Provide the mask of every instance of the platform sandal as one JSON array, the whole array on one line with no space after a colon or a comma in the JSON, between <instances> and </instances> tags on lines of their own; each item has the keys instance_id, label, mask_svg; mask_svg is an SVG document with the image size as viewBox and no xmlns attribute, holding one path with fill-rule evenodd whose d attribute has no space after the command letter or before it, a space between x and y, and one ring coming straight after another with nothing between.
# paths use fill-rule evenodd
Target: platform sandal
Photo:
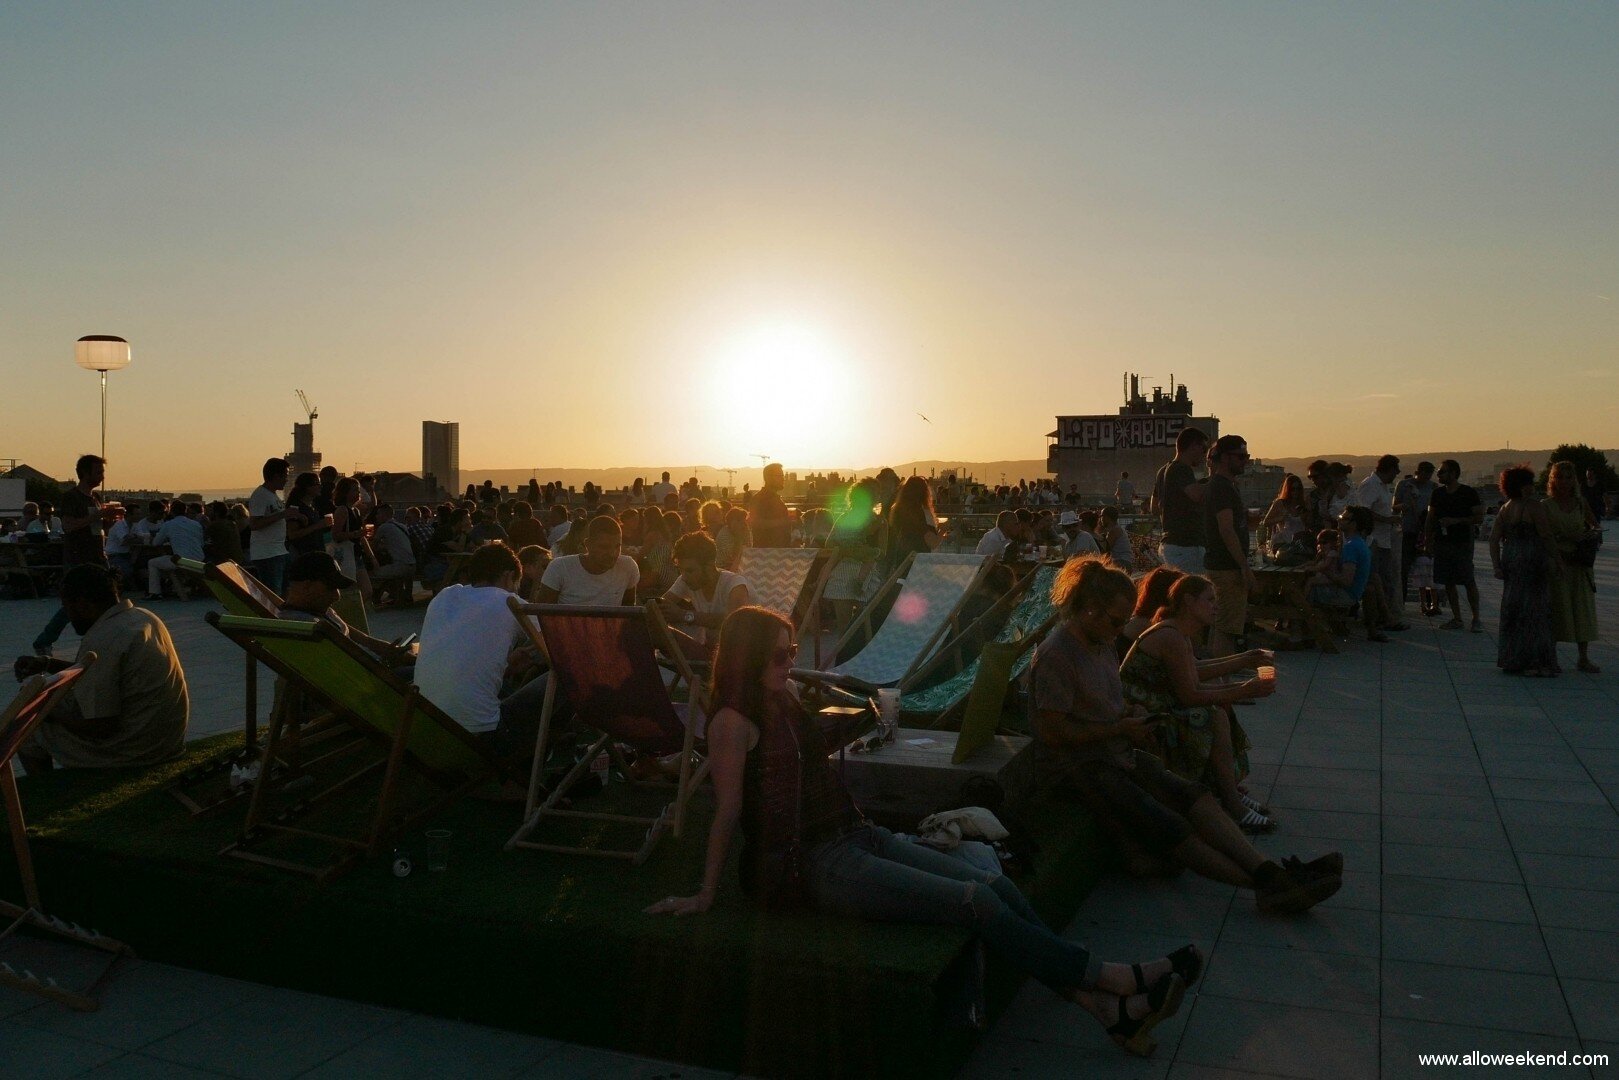
<instances>
[{"instance_id":1,"label":"platform sandal","mask_svg":"<svg viewBox=\"0 0 1619 1080\"><path fill-rule=\"evenodd\" d=\"M1180 976L1188 990L1199 980L1204 966L1204 956L1195 944L1188 944L1168 953L1165 958L1171 965L1172 973ZM1142 965L1138 963L1130 965L1135 981L1135 994L1146 994L1150 988L1143 971Z\"/></svg>"},{"instance_id":2,"label":"platform sandal","mask_svg":"<svg viewBox=\"0 0 1619 1080\"><path fill-rule=\"evenodd\" d=\"M1267 834L1275 831L1277 827L1275 820L1257 810L1250 808L1245 808L1245 813L1237 822L1243 832L1251 835L1260 834Z\"/></svg>"},{"instance_id":3,"label":"platform sandal","mask_svg":"<svg viewBox=\"0 0 1619 1080\"><path fill-rule=\"evenodd\" d=\"M1128 1013L1128 997L1118 997L1119 1020L1106 1030L1115 1043L1130 1054L1143 1058L1150 1057L1156 1048L1156 1043L1150 1036L1152 1029L1177 1011L1184 996L1185 983L1179 974L1172 972L1157 981L1147 993L1148 1012L1140 1018L1129 1018Z\"/></svg>"}]
</instances>

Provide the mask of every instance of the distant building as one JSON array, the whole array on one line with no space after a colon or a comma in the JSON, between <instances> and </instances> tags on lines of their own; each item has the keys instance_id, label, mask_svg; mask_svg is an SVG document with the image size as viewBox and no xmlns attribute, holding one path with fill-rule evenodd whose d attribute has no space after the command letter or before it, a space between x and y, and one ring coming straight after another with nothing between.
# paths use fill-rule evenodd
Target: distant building
<instances>
[{"instance_id":1,"label":"distant building","mask_svg":"<svg viewBox=\"0 0 1619 1080\"><path fill-rule=\"evenodd\" d=\"M434 483L414 474L378 472L374 474L376 481L376 490L379 500L391 504L398 510L406 505L436 503L442 498Z\"/></svg>"},{"instance_id":2,"label":"distant building","mask_svg":"<svg viewBox=\"0 0 1619 1080\"><path fill-rule=\"evenodd\" d=\"M436 422L423 420L422 425L422 479L452 495L459 494L461 490L459 460L459 422Z\"/></svg>"},{"instance_id":3,"label":"distant building","mask_svg":"<svg viewBox=\"0 0 1619 1080\"><path fill-rule=\"evenodd\" d=\"M318 472L321 466L322 455L314 450L313 419L306 423L295 423L292 431L293 441L293 448L286 456L292 477L304 472Z\"/></svg>"},{"instance_id":4,"label":"distant building","mask_svg":"<svg viewBox=\"0 0 1619 1080\"><path fill-rule=\"evenodd\" d=\"M1086 497L1111 499L1122 472L1128 472L1139 498L1145 498L1157 469L1174 454L1175 439L1186 425L1201 428L1213 440L1220 436L1217 416L1196 417L1186 385L1175 386L1172 376L1170 392L1165 394L1162 387L1154 387L1150 399L1140 393L1140 375L1125 375L1125 401L1116 415L1102 414L1057 416L1057 429L1049 434L1047 472L1054 474L1063 491L1074 485Z\"/></svg>"}]
</instances>

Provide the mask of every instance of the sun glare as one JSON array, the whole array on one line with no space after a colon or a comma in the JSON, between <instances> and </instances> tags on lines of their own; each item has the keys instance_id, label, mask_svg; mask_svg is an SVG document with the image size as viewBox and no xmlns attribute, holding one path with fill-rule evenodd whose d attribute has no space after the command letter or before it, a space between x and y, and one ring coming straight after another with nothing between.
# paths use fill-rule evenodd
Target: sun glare
<instances>
[{"instance_id":1,"label":"sun glare","mask_svg":"<svg viewBox=\"0 0 1619 1080\"><path fill-rule=\"evenodd\" d=\"M736 332L718 347L713 360L710 404L724 432L720 449L740 460L764 454L791 467L832 464L840 460L852 371L846 351L826 336L801 323L783 320L757 323Z\"/></svg>"}]
</instances>

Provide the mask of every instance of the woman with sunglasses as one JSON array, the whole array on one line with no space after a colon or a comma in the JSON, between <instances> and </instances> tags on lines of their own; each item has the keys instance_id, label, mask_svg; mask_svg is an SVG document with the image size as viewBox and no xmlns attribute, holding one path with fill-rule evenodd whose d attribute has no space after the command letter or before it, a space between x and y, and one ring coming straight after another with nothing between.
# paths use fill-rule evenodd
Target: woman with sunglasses
<instances>
[{"instance_id":1,"label":"woman with sunglasses","mask_svg":"<svg viewBox=\"0 0 1619 1080\"><path fill-rule=\"evenodd\" d=\"M976 932L993 951L1094 1015L1122 1048L1144 1057L1152 1051L1151 1029L1177 1010L1185 989L1199 975L1204 960L1194 945L1140 965L1104 963L1045 927L1011 880L905 840L865 821L831 767L821 733L788 686L795 650L789 621L760 607L746 607L730 614L722 626L714 667L712 705L716 710L706 729L717 806L710 831L702 887L691 897L671 897L649 906L647 913L684 915L705 912L713 905L734 834L742 831L741 886L745 895L767 910L809 905L826 913L882 921L960 925Z\"/></svg>"}]
</instances>

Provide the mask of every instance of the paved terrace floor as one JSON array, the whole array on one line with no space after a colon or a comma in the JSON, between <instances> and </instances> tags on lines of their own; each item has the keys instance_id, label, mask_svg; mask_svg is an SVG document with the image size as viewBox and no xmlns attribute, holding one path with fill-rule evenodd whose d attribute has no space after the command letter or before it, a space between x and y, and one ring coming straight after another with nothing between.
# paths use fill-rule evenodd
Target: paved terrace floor
<instances>
[{"instance_id":1,"label":"paved terrace floor","mask_svg":"<svg viewBox=\"0 0 1619 1080\"><path fill-rule=\"evenodd\" d=\"M1494 668L1497 582L1482 583L1487 634L1439 631L1436 621L1412 615L1413 629L1381 647L1354 638L1340 655L1282 654L1277 695L1239 713L1255 744L1253 786L1273 804L1284 825L1260 846L1277 854L1342 849L1347 864L1343 891L1306 917L1283 920L1257 918L1250 895L1184 875L1173 882L1106 881L1065 931L1110 958L1152 957L1191 939L1211 956L1206 977L1173 1020L1159 1029L1156 1058L1142 1063L1114 1049L1091 1021L1035 985L1025 990L982 1043L964 1077L1395 1077L1461 1072L1418 1067L1418 1053L1524 1052L1609 1054L1608 1068L1550 1067L1537 1072L1560 1077L1619 1075L1619 652L1607 641L1592 648L1603 675L1574 674L1571 646L1562 646L1568 674L1554 680L1508 679ZM101 1011L83 1015L0 990L0 1074L10 1078L73 1076L390 1076L709 1077L713 1072L142 962L131 966L107 988ZM190 677L197 736L234 728L240 717L241 658L201 620L209 604L155 604L168 622ZM50 613L47 601L0 602L0 656L19 654ZM1598 561L1599 613L1608 638L1618 630L1619 544ZM403 633L420 620L420 609L377 615L378 633Z\"/></svg>"}]
</instances>

